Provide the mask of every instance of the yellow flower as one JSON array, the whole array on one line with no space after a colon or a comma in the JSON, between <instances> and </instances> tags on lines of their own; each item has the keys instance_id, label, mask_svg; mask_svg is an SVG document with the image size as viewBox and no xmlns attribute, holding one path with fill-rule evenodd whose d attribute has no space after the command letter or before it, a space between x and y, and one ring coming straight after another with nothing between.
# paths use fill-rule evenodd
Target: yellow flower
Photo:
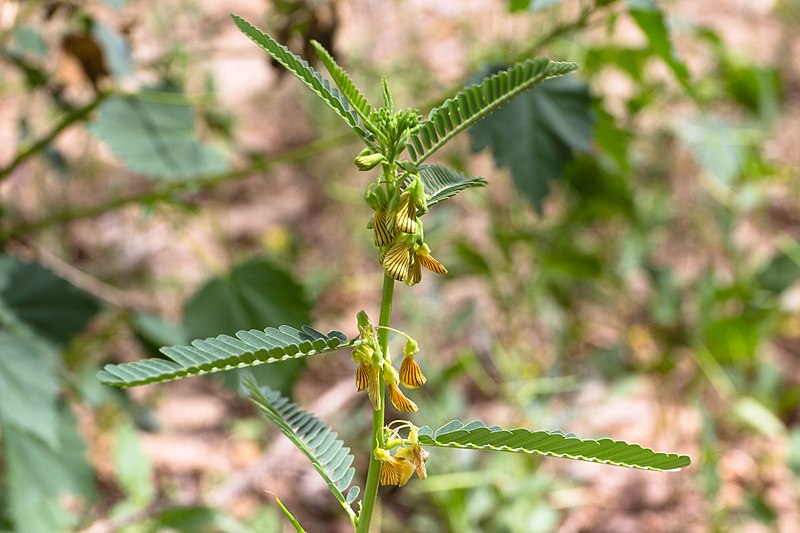
<instances>
[{"instance_id":1,"label":"yellow flower","mask_svg":"<svg viewBox=\"0 0 800 533\"><path fill-rule=\"evenodd\" d=\"M413 258L409 272L405 279L405 283L409 286L412 286L419 283L421 280L421 270L419 261Z\"/></svg>"},{"instance_id":2,"label":"yellow flower","mask_svg":"<svg viewBox=\"0 0 800 533\"><path fill-rule=\"evenodd\" d=\"M448 272L446 268L430 254L430 249L424 244L416 251L415 260L427 269L437 274L446 275Z\"/></svg>"},{"instance_id":3,"label":"yellow flower","mask_svg":"<svg viewBox=\"0 0 800 533\"><path fill-rule=\"evenodd\" d=\"M367 388L368 396L373 406L374 410L380 410L380 389L381 385L380 378L380 366L376 365L370 365L369 370Z\"/></svg>"},{"instance_id":4,"label":"yellow flower","mask_svg":"<svg viewBox=\"0 0 800 533\"><path fill-rule=\"evenodd\" d=\"M392 366L387 364L384 368L383 377L387 385L389 396L392 403L397 410L403 412L416 412L418 409L417 405L403 394L398 385L398 381L399 377L397 371Z\"/></svg>"},{"instance_id":5,"label":"yellow flower","mask_svg":"<svg viewBox=\"0 0 800 533\"><path fill-rule=\"evenodd\" d=\"M401 194L397 212L395 215L395 222L394 227L398 230L409 234L417 232L416 209L411 194L407 191Z\"/></svg>"},{"instance_id":6,"label":"yellow flower","mask_svg":"<svg viewBox=\"0 0 800 533\"><path fill-rule=\"evenodd\" d=\"M418 411L417 405L411 400L405 396L396 384L387 384L389 395L392 403L397 410L403 412L414 412Z\"/></svg>"},{"instance_id":7,"label":"yellow flower","mask_svg":"<svg viewBox=\"0 0 800 533\"><path fill-rule=\"evenodd\" d=\"M394 239L394 231L388 226L387 213L383 210L375 210L373 220L374 242L375 246L380 247L390 245Z\"/></svg>"},{"instance_id":8,"label":"yellow flower","mask_svg":"<svg viewBox=\"0 0 800 533\"><path fill-rule=\"evenodd\" d=\"M381 461L381 467L379 480L381 485L397 485L401 479L402 471L402 466L399 459L392 457L389 452L381 448L377 448L375 451L375 458Z\"/></svg>"},{"instance_id":9,"label":"yellow flower","mask_svg":"<svg viewBox=\"0 0 800 533\"><path fill-rule=\"evenodd\" d=\"M420 368L413 355L410 354L403 357L399 371L399 378L401 383L408 388L416 388L425 384L427 380Z\"/></svg>"},{"instance_id":10,"label":"yellow flower","mask_svg":"<svg viewBox=\"0 0 800 533\"><path fill-rule=\"evenodd\" d=\"M369 384L370 364L361 362L363 363L360 363L356 373L356 383L357 391L363 391L367 389Z\"/></svg>"},{"instance_id":11,"label":"yellow flower","mask_svg":"<svg viewBox=\"0 0 800 533\"><path fill-rule=\"evenodd\" d=\"M405 281L409 273L412 260L412 254L406 242L398 239L391 247L386 254L383 260L384 269L387 275L398 281Z\"/></svg>"}]
</instances>

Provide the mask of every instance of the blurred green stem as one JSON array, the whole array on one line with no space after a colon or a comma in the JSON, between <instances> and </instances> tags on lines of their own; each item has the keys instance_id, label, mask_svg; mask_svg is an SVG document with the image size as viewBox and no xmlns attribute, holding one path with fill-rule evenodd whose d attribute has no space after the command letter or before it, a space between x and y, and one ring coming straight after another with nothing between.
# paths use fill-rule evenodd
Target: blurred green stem
<instances>
[{"instance_id":1,"label":"blurred green stem","mask_svg":"<svg viewBox=\"0 0 800 533\"><path fill-rule=\"evenodd\" d=\"M175 194L189 190L198 190L216 186L233 179L240 179L266 170L276 163L298 161L342 143L352 138L349 134L343 134L318 141L268 157L259 158L242 168L218 174L167 182L145 191L118 197L96 205L69 209L54 213L29 222L17 224L0 231L0 242L57 224L61 224L74 220L93 217L127 205L139 203L146 204L171 200Z\"/></svg>"},{"instance_id":2,"label":"blurred green stem","mask_svg":"<svg viewBox=\"0 0 800 533\"><path fill-rule=\"evenodd\" d=\"M381 466L381 462L375 458L374 452L377 447L383 444L383 433L385 409L385 388L381 382L380 392L379 409L373 411L372 434L370 444L370 462L361 511L358 518L356 533L368 533L377 496ZM393 299L394 280L384 273L384 280L380 312L379 325L384 327L378 328L378 344L385 355L388 349L388 332L386 328L390 325Z\"/></svg>"},{"instance_id":3,"label":"blurred green stem","mask_svg":"<svg viewBox=\"0 0 800 533\"><path fill-rule=\"evenodd\" d=\"M89 114L101 104L105 100L109 93L100 91L90 103L69 113L54 127L45 135L26 148L20 151L10 163L0 169L0 184L6 179L25 161L48 147L53 141L57 137L65 130L72 125L87 118Z\"/></svg>"}]
</instances>

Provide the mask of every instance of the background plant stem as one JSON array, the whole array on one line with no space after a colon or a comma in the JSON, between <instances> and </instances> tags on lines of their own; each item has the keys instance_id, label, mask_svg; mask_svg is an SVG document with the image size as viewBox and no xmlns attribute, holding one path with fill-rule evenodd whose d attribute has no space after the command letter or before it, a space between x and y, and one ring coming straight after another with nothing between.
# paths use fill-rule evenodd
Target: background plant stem
<instances>
[{"instance_id":1,"label":"background plant stem","mask_svg":"<svg viewBox=\"0 0 800 533\"><path fill-rule=\"evenodd\" d=\"M87 118L89 114L101 104L109 94L100 92L96 95L95 99L85 106L77 109L64 116L61 121L42 137L26 148L19 152L9 164L0 169L0 182L9 177L16 168L29 158L37 154L46 148L64 131L72 125Z\"/></svg>"},{"instance_id":2,"label":"background plant stem","mask_svg":"<svg viewBox=\"0 0 800 533\"><path fill-rule=\"evenodd\" d=\"M357 524L357 533L368 533L374 508L377 498L381 462L374 457L375 448L383 444L383 432L385 409L385 387L381 381L379 392L379 409L373 411L372 434L370 444L370 462L363 500L362 507ZM385 355L388 349L388 331L386 327L390 327L393 297L394 279L384 274L384 280L381 303L379 325L384 327L378 329L378 344Z\"/></svg>"}]
</instances>

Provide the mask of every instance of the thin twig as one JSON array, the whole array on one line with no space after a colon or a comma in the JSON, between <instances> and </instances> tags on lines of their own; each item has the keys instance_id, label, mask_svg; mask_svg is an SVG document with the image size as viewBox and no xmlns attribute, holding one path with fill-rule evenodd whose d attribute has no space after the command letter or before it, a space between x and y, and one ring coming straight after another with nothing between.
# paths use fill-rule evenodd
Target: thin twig
<instances>
[{"instance_id":1,"label":"thin twig","mask_svg":"<svg viewBox=\"0 0 800 533\"><path fill-rule=\"evenodd\" d=\"M352 138L348 133L317 141L270 156L258 159L245 167L222 173L168 182L149 190L115 198L97 205L68 209L48 215L32 221L14 225L4 230L0 230L0 242L45 228L57 224L61 224L79 219L93 217L130 204L141 203L147 204L174 199L174 195L186 191L192 191L214 187L231 180L244 178L266 170L276 163L298 161L324 150L340 144Z\"/></svg>"},{"instance_id":2,"label":"thin twig","mask_svg":"<svg viewBox=\"0 0 800 533\"><path fill-rule=\"evenodd\" d=\"M35 251L41 263L50 268L60 276L68 281L73 285L94 296L98 299L116 307L127 310L154 310L154 303L144 295L129 293L107 284L100 280L86 273L41 247L37 246Z\"/></svg>"},{"instance_id":3,"label":"thin twig","mask_svg":"<svg viewBox=\"0 0 800 533\"><path fill-rule=\"evenodd\" d=\"M61 133L72 125L83 120L106 99L109 93L100 91L90 103L83 107L74 110L65 115L60 122L47 133L32 144L27 148L17 153L14 159L8 164L0 169L0 184L6 179L25 161L48 147Z\"/></svg>"}]
</instances>

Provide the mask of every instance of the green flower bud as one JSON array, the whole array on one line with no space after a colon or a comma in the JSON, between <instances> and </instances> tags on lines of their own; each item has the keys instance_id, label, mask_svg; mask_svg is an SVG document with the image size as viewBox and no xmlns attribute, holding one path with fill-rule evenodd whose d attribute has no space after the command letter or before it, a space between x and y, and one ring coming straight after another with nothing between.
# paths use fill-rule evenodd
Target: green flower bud
<instances>
[{"instance_id":1,"label":"green flower bud","mask_svg":"<svg viewBox=\"0 0 800 533\"><path fill-rule=\"evenodd\" d=\"M360 155L355 158L354 162L357 168L361 171L367 171L372 169L387 159L381 154L372 154L370 155Z\"/></svg>"}]
</instances>

